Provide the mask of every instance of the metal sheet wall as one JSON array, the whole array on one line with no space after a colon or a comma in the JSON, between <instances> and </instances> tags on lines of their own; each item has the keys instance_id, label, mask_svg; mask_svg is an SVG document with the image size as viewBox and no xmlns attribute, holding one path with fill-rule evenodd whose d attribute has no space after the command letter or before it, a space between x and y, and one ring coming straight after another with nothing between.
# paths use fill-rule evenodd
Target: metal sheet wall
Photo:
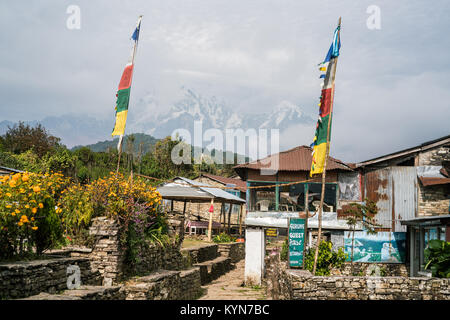
<instances>
[{"instance_id":1,"label":"metal sheet wall","mask_svg":"<svg viewBox=\"0 0 450 320\"><path fill-rule=\"evenodd\" d=\"M381 225L381 228L391 229L392 225L392 203L391 199L392 191L392 182L390 176L390 172L389 168L385 168L369 172L365 174L365 197L373 201L375 201L379 210L376 216L377 223Z\"/></svg>"},{"instance_id":2,"label":"metal sheet wall","mask_svg":"<svg viewBox=\"0 0 450 320\"><path fill-rule=\"evenodd\" d=\"M376 202L379 210L376 219L383 229L388 229L394 232L406 232L406 227L400 224L400 220L415 218L417 211L417 173L415 167L402 167L393 167L385 168L369 172L365 174L365 197Z\"/></svg>"},{"instance_id":3,"label":"metal sheet wall","mask_svg":"<svg viewBox=\"0 0 450 320\"><path fill-rule=\"evenodd\" d=\"M391 173L393 192L393 213L395 221L395 231L400 232L406 232L406 226L401 226L400 220L405 219L412 219L416 217L417 209L417 176L416 167L391 167Z\"/></svg>"}]
</instances>

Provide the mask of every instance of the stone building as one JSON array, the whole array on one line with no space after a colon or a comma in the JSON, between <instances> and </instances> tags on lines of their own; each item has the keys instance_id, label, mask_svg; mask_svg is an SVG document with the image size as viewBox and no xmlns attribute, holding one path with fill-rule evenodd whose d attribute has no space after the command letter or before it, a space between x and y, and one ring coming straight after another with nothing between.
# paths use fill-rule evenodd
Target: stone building
<instances>
[{"instance_id":1,"label":"stone building","mask_svg":"<svg viewBox=\"0 0 450 320\"><path fill-rule=\"evenodd\" d=\"M417 146L361 162L355 165L361 176L363 196L375 201L380 209L377 218L382 225L383 231L406 231L406 226L401 225L400 221L423 217L449 214L450 204L450 136L446 136L439 139L427 142Z\"/></svg>"},{"instance_id":2,"label":"stone building","mask_svg":"<svg viewBox=\"0 0 450 320\"><path fill-rule=\"evenodd\" d=\"M424 271L424 254L428 241L435 239L450 241L450 135L424 143L417 146L358 163L355 166L361 176L363 196L376 202L379 209L376 219L381 225L380 231L401 232L406 232L406 258L411 276L415 276Z\"/></svg>"},{"instance_id":3,"label":"stone building","mask_svg":"<svg viewBox=\"0 0 450 320\"><path fill-rule=\"evenodd\" d=\"M247 216L246 223L256 226L277 228L280 236L286 235L288 217L296 217L305 212L306 204L306 190L308 187L308 203L309 213L317 212L320 201L321 189L321 176L311 179L309 177L312 159L312 149L306 146L299 146L289 150L274 154L259 160L235 166L235 171L247 185L246 199L247 203ZM323 225L324 239L343 243L343 232L350 229L344 219L338 219L337 211L349 200L361 201L357 176L357 172L353 172L352 167L340 160L329 156L327 164L326 182L324 200ZM313 244L318 230L317 215L313 215L309 221L308 228L312 230L308 243Z\"/></svg>"}]
</instances>

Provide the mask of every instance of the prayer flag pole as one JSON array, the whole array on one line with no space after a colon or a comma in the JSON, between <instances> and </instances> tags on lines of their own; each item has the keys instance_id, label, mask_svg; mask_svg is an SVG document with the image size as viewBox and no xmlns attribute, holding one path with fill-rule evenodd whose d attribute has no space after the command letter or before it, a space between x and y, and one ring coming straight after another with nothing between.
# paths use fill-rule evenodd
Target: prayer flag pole
<instances>
[{"instance_id":1,"label":"prayer flag pole","mask_svg":"<svg viewBox=\"0 0 450 320\"><path fill-rule=\"evenodd\" d=\"M118 150L118 161L116 171L116 175L118 174L120 166L120 162L122 150L122 145L126 122L129 103L131 87L132 78L134 67L134 61L137 49L139 37L141 21L143 16L141 15L138 19L137 25L133 33L131 38L134 42L132 53L126 66L124 70L120 81L118 90L117 94L116 109L116 120L114 128L111 136L119 135Z\"/></svg>"},{"instance_id":2,"label":"prayer flag pole","mask_svg":"<svg viewBox=\"0 0 450 320\"><path fill-rule=\"evenodd\" d=\"M338 59L338 56L332 58L334 64L331 69L327 70L330 72L332 84L331 91L331 95L329 113L329 117L327 126L327 130L326 147L324 163L322 175L322 183L321 196L318 215L318 234L315 251L314 260L313 271L313 275L315 275L316 271L318 255L319 247L321 239L322 225L322 216L324 200L325 192L326 178L326 174L327 162L329 153L330 145L330 132L332 116L332 112L334 96L335 81L336 67ZM337 38L339 42L341 20L341 16L338 23Z\"/></svg>"}]
</instances>

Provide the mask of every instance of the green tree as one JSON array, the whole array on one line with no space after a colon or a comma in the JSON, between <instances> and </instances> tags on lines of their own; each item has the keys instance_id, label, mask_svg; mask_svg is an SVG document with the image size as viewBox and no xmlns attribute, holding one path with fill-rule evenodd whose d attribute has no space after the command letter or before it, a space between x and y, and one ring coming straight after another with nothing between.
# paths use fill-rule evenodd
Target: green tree
<instances>
[{"instance_id":1,"label":"green tree","mask_svg":"<svg viewBox=\"0 0 450 320\"><path fill-rule=\"evenodd\" d=\"M25 125L22 121L12 127L8 127L7 131L3 136L3 148L7 151L17 154L33 149L36 154L40 157L44 156L48 152L60 145L60 139L50 134L41 124L37 124L34 128L29 125Z\"/></svg>"},{"instance_id":2,"label":"green tree","mask_svg":"<svg viewBox=\"0 0 450 320\"><path fill-rule=\"evenodd\" d=\"M376 234L377 232L376 228L381 227L376 223L375 216L378 212L378 208L375 202L366 198L364 203L350 203L348 207L343 210L344 215L347 216L347 224L351 227L352 231L351 261L353 265L354 241L355 230L357 223L360 223L367 232L369 234Z\"/></svg>"}]
</instances>

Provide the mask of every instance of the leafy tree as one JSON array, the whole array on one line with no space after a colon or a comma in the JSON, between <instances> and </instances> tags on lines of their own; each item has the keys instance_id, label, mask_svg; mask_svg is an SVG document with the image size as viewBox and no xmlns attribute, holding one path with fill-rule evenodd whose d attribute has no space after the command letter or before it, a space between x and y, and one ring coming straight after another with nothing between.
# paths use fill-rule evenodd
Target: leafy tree
<instances>
[{"instance_id":1,"label":"leafy tree","mask_svg":"<svg viewBox=\"0 0 450 320\"><path fill-rule=\"evenodd\" d=\"M319 246L318 256L315 275L321 276L325 276L330 275L331 269L336 268L341 268L344 263L346 259L346 255L342 248L339 248L336 252L332 248L332 242L322 241ZM315 253L315 248L309 248L305 256L305 268L313 273Z\"/></svg>"},{"instance_id":2,"label":"leafy tree","mask_svg":"<svg viewBox=\"0 0 450 320\"><path fill-rule=\"evenodd\" d=\"M347 223L352 229L352 240L351 257L351 261L353 264L354 243L354 239L356 224L360 222L368 234L376 234L377 232L376 228L380 227L375 220L375 216L378 212L378 208L375 202L366 198L364 203L350 203L348 207L343 210L344 213L347 217Z\"/></svg>"},{"instance_id":3,"label":"leafy tree","mask_svg":"<svg viewBox=\"0 0 450 320\"><path fill-rule=\"evenodd\" d=\"M50 134L41 124L37 124L34 128L29 125L25 125L22 121L12 127L8 127L8 131L3 136L3 148L7 151L17 154L33 149L36 154L40 157L44 156L48 152L60 145L60 139Z\"/></svg>"},{"instance_id":4,"label":"leafy tree","mask_svg":"<svg viewBox=\"0 0 450 320\"><path fill-rule=\"evenodd\" d=\"M433 277L450 278L450 242L446 242L441 240L430 240L424 254L425 258L426 264L424 269L431 269Z\"/></svg>"}]
</instances>

